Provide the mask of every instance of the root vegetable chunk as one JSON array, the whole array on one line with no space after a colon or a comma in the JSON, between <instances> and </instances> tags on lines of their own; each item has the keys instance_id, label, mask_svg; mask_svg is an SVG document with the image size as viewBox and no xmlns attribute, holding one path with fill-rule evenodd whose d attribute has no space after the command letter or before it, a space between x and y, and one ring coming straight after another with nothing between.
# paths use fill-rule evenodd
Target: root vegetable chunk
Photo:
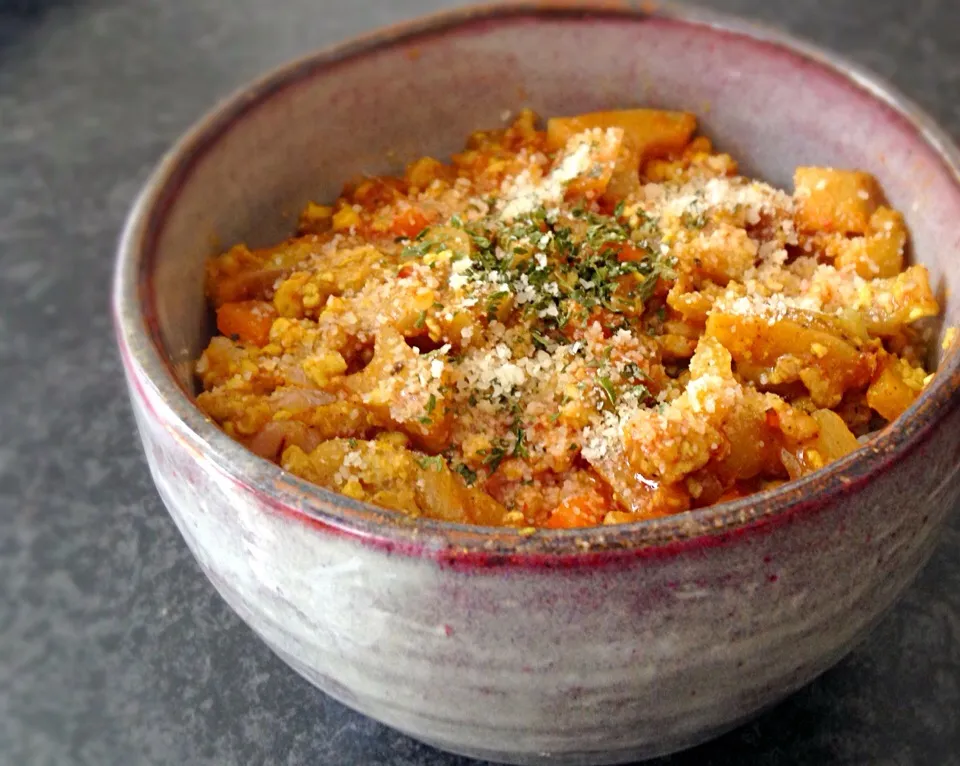
<instances>
[{"instance_id":1,"label":"root vegetable chunk","mask_svg":"<svg viewBox=\"0 0 960 766\"><path fill-rule=\"evenodd\" d=\"M547 145L555 149L564 146L571 136L593 128L621 128L634 149L642 159L664 155L682 150L690 141L696 126L696 117L690 113L644 109L633 109L595 112L572 117L551 118L547 124Z\"/></svg>"},{"instance_id":2,"label":"root vegetable chunk","mask_svg":"<svg viewBox=\"0 0 960 766\"><path fill-rule=\"evenodd\" d=\"M923 370L913 367L904 360L891 357L886 359L877 375L867 390L866 397L869 406L887 420L892 421L899 417L916 399L922 391L925 374Z\"/></svg>"},{"instance_id":3,"label":"root vegetable chunk","mask_svg":"<svg viewBox=\"0 0 960 766\"><path fill-rule=\"evenodd\" d=\"M862 234L868 232L870 217L882 201L880 189L872 175L859 171L817 167L800 167L795 171L794 180L797 205L796 221L799 229L808 232L832 232Z\"/></svg>"},{"instance_id":4,"label":"root vegetable chunk","mask_svg":"<svg viewBox=\"0 0 960 766\"><path fill-rule=\"evenodd\" d=\"M808 390L814 402L824 408L838 405L845 391L865 385L870 379L875 368L875 358L871 353L859 351L855 344L844 337L845 331L833 318L793 309L782 317L760 314L739 314L713 313L707 321L706 334L719 340L742 366L741 372L759 385L777 385L801 381Z\"/></svg>"},{"instance_id":5,"label":"root vegetable chunk","mask_svg":"<svg viewBox=\"0 0 960 766\"><path fill-rule=\"evenodd\" d=\"M416 516L424 516L455 522L488 525L502 524L506 510L485 493L465 486L440 457L424 458L386 439L363 441L335 439L324 442L308 453L298 446L291 446L284 451L281 463L284 469L316 483L357 499Z\"/></svg>"}]
</instances>

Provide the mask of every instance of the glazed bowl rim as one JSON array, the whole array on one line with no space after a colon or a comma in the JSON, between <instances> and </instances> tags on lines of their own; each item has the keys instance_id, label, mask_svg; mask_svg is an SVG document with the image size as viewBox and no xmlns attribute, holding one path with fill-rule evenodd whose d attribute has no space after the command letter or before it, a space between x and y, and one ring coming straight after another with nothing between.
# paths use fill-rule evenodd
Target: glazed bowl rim
<instances>
[{"instance_id":1,"label":"glazed bowl rim","mask_svg":"<svg viewBox=\"0 0 960 766\"><path fill-rule=\"evenodd\" d=\"M960 151L929 115L884 81L838 55L756 22L687 5L566 0L514 0L447 10L388 27L294 59L236 90L191 126L161 160L144 185L127 218L118 247L112 302L115 331L132 393L197 460L278 511L293 515L315 527L362 540L395 552L461 561L478 556L487 560L553 563L612 555L662 552L721 540L742 530L785 520L800 511L825 507L839 496L850 493L912 451L957 406L960 387L960 354L946 354L934 379L905 415L850 455L807 477L737 500L676 515L612 526L529 532L506 528L473 526L423 518L414 519L339 495L283 471L278 465L257 456L225 434L194 403L161 350L156 327L151 325L152 294L146 285L159 235L179 191L207 150L248 113L285 88L366 55L429 36L448 33L477 22L521 17L576 18L616 15L631 20L661 18L709 29L711 33L745 38L783 50L828 70L833 77L845 80L907 122L918 139L934 151L952 177L960 196Z\"/></svg>"}]
</instances>

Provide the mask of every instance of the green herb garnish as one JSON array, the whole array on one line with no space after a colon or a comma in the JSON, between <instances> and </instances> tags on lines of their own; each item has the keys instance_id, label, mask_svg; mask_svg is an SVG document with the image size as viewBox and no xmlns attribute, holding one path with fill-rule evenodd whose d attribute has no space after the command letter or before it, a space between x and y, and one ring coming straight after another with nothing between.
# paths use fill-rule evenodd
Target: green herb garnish
<instances>
[{"instance_id":1,"label":"green herb garnish","mask_svg":"<svg viewBox=\"0 0 960 766\"><path fill-rule=\"evenodd\" d=\"M483 462L488 466L491 473L495 473L503 460L507 455L506 449L501 445L495 445L486 456Z\"/></svg>"},{"instance_id":2,"label":"green herb garnish","mask_svg":"<svg viewBox=\"0 0 960 766\"><path fill-rule=\"evenodd\" d=\"M476 472L469 468L466 464L461 463L456 466L455 470L463 479L468 486L471 486L476 483L478 476Z\"/></svg>"},{"instance_id":3,"label":"green herb garnish","mask_svg":"<svg viewBox=\"0 0 960 766\"><path fill-rule=\"evenodd\" d=\"M605 376L598 376L598 381L601 388L606 397L612 406L616 406L616 391L609 377Z\"/></svg>"},{"instance_id":4,"label":"green herb garnish","mask_svg":"<svg viewBox=\"0 0 960 766\"><path fill-rule=\"evenodd\" d=\"M429 469L439 472L445 467L445 461L443 457L439 455L433 456L422 455L417 457L417 461L421 468L425 470Z\"/></svg>"},{"instance_id":5,"label":"green herb garnish","mask_svg":"<svg viewBox=\"0 0 960 766\"><path fill-rule=\"evenodd\" d=\"M529 452L525 444L526 436L525 431L518 425L516 425L514 431L515 441L511 456L518 457L529 457Z\"/></svg>"},{"instance_id":6,"label":"green herb garnish","mask_svg":"<svg viewBox=\"0 0 960 766\"><path fill-rule=\"evenodd\" d=\"M506 291L501 290L494 293L489 296L486 303L487 319L491 320L495 318L498 312L500 306L503 300L510 294Z\"/></svg>"}]
</instances>

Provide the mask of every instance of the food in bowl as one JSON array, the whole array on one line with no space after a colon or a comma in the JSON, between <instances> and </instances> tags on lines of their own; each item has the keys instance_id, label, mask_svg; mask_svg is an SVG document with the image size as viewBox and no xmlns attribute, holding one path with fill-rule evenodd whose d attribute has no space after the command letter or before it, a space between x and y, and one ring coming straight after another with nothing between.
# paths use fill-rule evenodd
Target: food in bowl
<instances>
[{"instance_id":1,"label":"food in bowl","mask_svg":"<svg viewBox=\"0 0 960 766\"><path fill-rule=\"evenodd\" d=\"M311 202L302 210L296 237L262 250L236 245L207 265L207 293L216 311L218 331L195 366L203 388L197 402L229 435L298 476L348 496L407 514L488 526L568 528L637 521L730 500L800 477L858 448L858 440L902 414L928 383L926 319L940 314L925 267L905 264L908 233L901 214L887 206L875 178L861 170L797 167L792 194L739 175L735 158L714 149L690 113L633 109L551 118L541 130L533 113L524 110L507 129L475 132L448 165L427 156L409 165L403 177L364 178L349 184L332 207Z\"/></svg>"}]
</instances>

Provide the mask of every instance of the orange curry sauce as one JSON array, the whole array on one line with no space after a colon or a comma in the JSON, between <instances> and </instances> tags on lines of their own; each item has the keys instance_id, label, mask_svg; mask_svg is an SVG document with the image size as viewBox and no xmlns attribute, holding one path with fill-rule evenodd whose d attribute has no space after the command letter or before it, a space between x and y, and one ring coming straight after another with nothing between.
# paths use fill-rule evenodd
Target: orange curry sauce
<instances>
[{"instance_id":1,"label":"orange curry sauce","mask_svg":"<svg viewBox=\"0 0 960 766\"><path fill-rule=\"evenodd\" d=\"M296 237L260 251L237 245L208 263L207 288L221 334L213 338L195 367L203 389L197 402L228 434L285 469L337 492L411 515L487 525L565 528L625 522L680 512L734 498L810 472L858 447L858 438L902 414L928 382L924 319L940 313L923 267L905 265L906 230L902 216L887 206L874 178L860 171L798 167L792 194L738 175L736 161L696 135L696 119L690 114L637 109L550 119L542 131L532 113L523 112L508 129L476 132L448 165L427 157L411 163L403 177L366 178L348 185L333 205L307 204Z\"/></svg>"}]
</instances>

